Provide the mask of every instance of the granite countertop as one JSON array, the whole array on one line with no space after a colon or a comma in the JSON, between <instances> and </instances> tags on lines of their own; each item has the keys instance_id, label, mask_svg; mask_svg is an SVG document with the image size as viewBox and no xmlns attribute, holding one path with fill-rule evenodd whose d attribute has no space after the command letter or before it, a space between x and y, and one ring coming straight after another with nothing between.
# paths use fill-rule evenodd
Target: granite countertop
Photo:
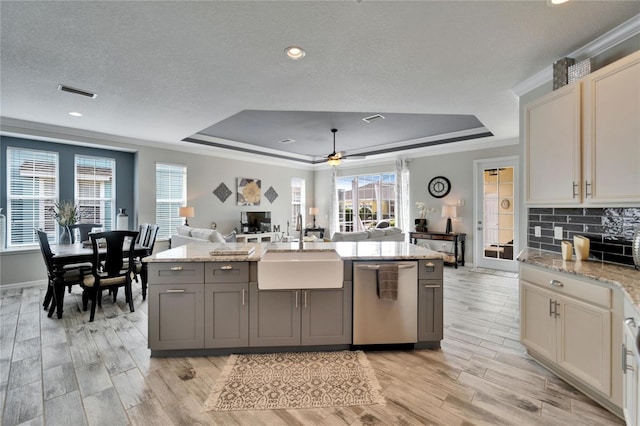
<instances>
[{"instance_id":1,"label":"granite countertop","mask_svg":"<svg viewBox=\"0 0 640 426\"><path fill-rule=\"evenodd\" d=\"M154 254L143 259L144 262L152 263L165 262L187 262L220 261L224 262L237 261L259 261L266 250L299 251L299 243L295 243L220 243L200 244L194 243L181 246ZM408 243L387 241L375 242L361 241L363 242L322 242L304 243L303 251L320 251L335 250L343 260L407 260L430 259L444 259L443 254L420 246ZM222 248L232 250L244 251L253 249L250 254L229 254L211 255L214 250Z\"/></svg>"},{"instance_id":2,"label":"granite countertop","mask_svg":"<svg viewBox=\"0 0 640 426\"><path fill-rule=\"evenodd\" d=\"M622 289L625 294L631 301L640 313L640 272L632 267L612 264L596 260L577 261L573 260L565 261L559 253L527 248L520 253L517 258L521 262L544 267L553 270L566 273L573 274L587 278L611 284Z\"/></svg>"}]
</instances>

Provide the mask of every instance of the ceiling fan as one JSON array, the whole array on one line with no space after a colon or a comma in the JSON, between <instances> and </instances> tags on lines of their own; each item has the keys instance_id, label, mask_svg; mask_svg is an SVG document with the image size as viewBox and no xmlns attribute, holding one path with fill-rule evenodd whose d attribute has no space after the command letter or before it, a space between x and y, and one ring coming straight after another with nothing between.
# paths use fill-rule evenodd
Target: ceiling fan
<instances>
[{"instance_id":1,"label":"ceiling fan","mask_svg":"<svg viewBox=\"0 0 640 426\"><path fill-rule=\"evenodd\" d=\"M333 152L327 156L327 164L332 166L336 166L340 164L342 160L348 159L346 153L342 151L336 152L335 140L337 131L338 130L334 128L330 130L333 134ZM356 158L361 159L367 158L364 156L349 156L349 158L356 159Z\"/></svg>"}]
</instances>

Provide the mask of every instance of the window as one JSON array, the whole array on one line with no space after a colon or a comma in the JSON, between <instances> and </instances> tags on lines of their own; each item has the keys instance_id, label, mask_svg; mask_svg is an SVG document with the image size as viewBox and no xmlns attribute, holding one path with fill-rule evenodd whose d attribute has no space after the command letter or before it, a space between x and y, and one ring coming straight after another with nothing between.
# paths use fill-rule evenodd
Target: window
<instances>
[{"instance_id":1,"label":"window","mask_svg":"<svg viewBox=\"0 0 640 426\"><path fill-rule=\"evenodd\" d=\"M295 177L291 179L291 201L292 199L290 229L287 231L294 231L297 223L298 214L302 214L303 222L305 217L304 210L305 212L305 179ZM304 229L304 222L303 227Z\"/></svg>"},{"instance_id":2,"label":"window","mask_svg":"<svg viewBox=\"0 0 640 426\"><path fill-rule=\"evenodd\" d=\"M395 225L396 205L395 182L395 173L385 173L381 174L345 177L337 177L336 184L338 195L338 202L340 231L345 232L362 230L374 227L380 220L388 220L391 225Z\"/></svg>"},{"instance_id":3,"label":"window","mask_svg":"<svg viewBox=\"0 0 640 426\"><path fill-rule=\"evenodd\" d=\"M187 185L187 169L185 166L161 163L156 163L156 222L159 226L157 238L161 238L168 239L174 231L175 227L184 223L184 219L178 215L178 208L186 205Z\"/></svg>"},{"instance_id":4,"label":"window","mask_svg":"<svg viewBox=\"0 0 640 426\"><path fill-rule=\"evenodd\" d=\"M38 244L34 228L44 229L49 235L56 235L56 224L52 214L52 209L58 197L58 153L7 147L7 191L8 207L7 212L8 234L7 243L8 247L24 246Z\"/></svg>"},{"instance_id":5,"label":"window","mask_svg":"<svg viewBox=\"0 0 640 426\"><path fill-rule=\"evenodd\" d=\"M104 226L105 231L114 229L113 224L115 208L115 193L114 189L115 161L112 159L87 156L75 155L75 201L78 206L81 220L88 223L98 223Z\"/></svg>"}]
</instances>

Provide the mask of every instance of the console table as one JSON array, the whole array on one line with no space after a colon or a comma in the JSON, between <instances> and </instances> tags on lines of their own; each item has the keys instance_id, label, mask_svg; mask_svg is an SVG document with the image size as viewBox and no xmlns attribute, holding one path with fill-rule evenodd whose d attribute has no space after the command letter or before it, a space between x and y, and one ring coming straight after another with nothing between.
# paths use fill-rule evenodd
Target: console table
<instances>
[{"instance_id":1,"label":"console table","mask_svg":"<svg viewBox=\"0 0 640 426\"><path fill-rule=\"evenodd\" d=\"M464 267L465 257L465 249L466 233L455 233L433 232L426 231L424 232L409 232L410 241L417 245L417 239L452 241L454 250L453 254L455 259L453 263L454 267L457 268L459 264ZM461 256L460 261L458 255L459 251L458 246L460 246L460 252Z\"/></svg>"},{"instance_id":2,"label":"console table","mask_svg":"<svg viewBox=\"0 0 640 426\"><path fill-rule=\"evenodd\" d=\"M236 237L236 243L246 243L253 242L257 243L266 242L271 242L275 241L275 236L278 234L274 232L267 232L263 233L259 233L237 234Z\"/></svg>"}]
</instances>

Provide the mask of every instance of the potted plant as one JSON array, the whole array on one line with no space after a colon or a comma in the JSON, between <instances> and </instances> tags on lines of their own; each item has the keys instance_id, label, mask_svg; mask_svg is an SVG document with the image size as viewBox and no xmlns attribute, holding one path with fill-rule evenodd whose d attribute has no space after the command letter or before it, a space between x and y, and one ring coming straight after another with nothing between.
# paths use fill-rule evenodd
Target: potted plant
<instances>
[{"instance_id":1,"label":"potted plant","mask_svg":"<svg viewBox=\"0 0 640 426\"><path fill-rule=\"evenodd\" d=\"M71 235L69 227L77 222L79 214L77 205L71 201L66 201L57 201L54 206L53 211L53 216L61 228L61 232L59 242L61 244L71 244Z\"/></svg>"}]
</instances>

